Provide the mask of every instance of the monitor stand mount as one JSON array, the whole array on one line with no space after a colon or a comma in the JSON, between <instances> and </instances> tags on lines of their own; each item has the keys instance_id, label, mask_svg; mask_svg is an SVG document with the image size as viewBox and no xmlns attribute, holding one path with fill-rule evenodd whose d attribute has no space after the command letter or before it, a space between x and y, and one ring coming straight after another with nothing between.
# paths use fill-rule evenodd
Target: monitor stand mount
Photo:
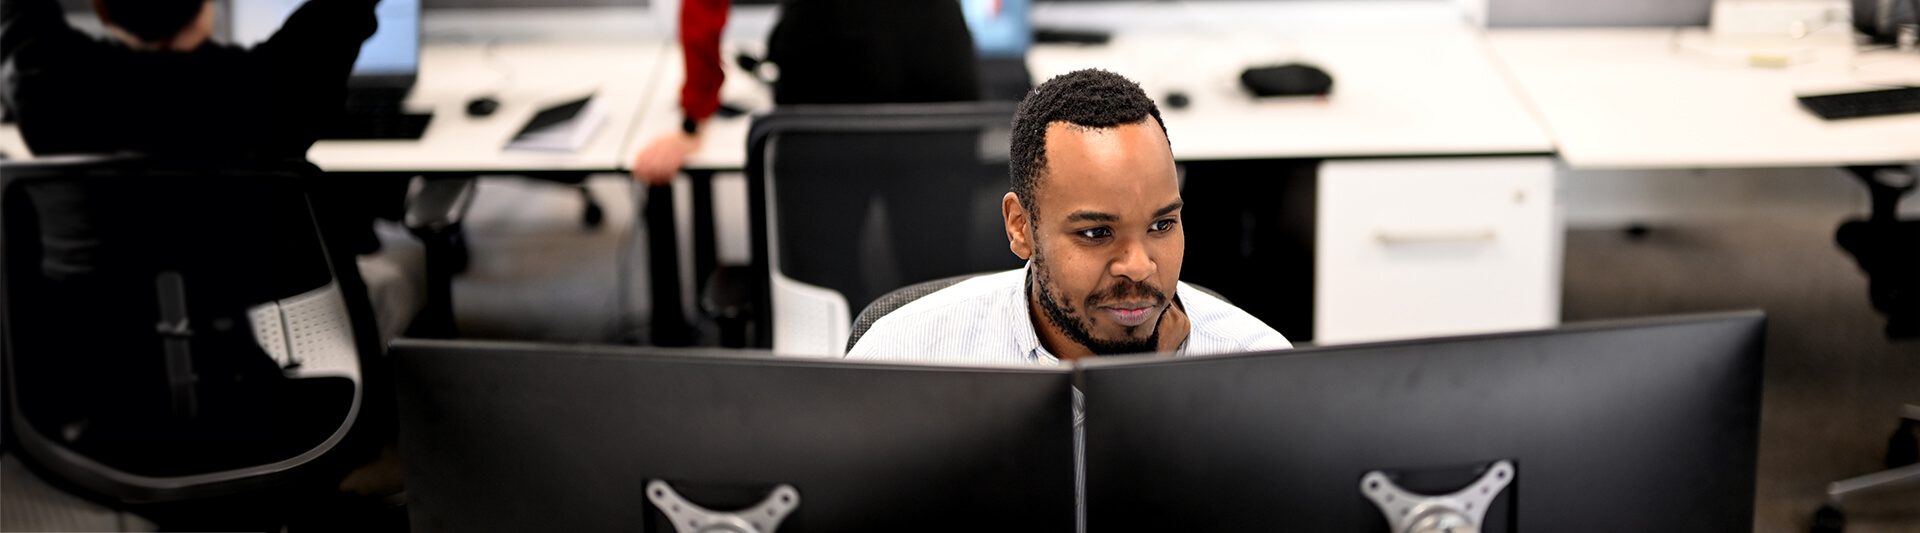
<instances>
[{"instance_id":1,"label":"monitor stand mount","mask_svg":"<svg viewBox=\"0 0 1920 533\"><path fill-rule=\"evenodd\" d=\"M1515 470L1511 462L1503 460L1493 464L1478 480L1461 490L1451 494L1432 496L1413 493L1399 487L1382 471L1370 471L1362 477L1360 488L1363 495L1378 506L1394 533L1465 533L1478 532L1484 522L1485 513L1494 500L1515 478Z\"/></svg>"},{"instance_id":2,"label":"monitor stand mount","mask_svg":"<svg viewBox=\"0 0 1920 533\"><path fill-rule=\"evenodd\" d=\"M729 512L714 511L694 504L685 499L666 482L658 479L649 481L647 488L648 499L668 518L678 533L774 533L781 522L799 506L799 493L794 487L784 484L776 486L766 499L750 508Z\"/></svg>"}]
</instances>

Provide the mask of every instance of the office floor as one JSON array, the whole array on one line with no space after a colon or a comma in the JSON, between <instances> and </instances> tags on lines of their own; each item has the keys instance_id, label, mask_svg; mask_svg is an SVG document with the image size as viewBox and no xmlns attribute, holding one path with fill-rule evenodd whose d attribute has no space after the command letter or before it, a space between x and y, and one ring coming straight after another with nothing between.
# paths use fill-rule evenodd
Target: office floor
<instances>
[{"instance_id":1,"label":"office floor","mask_svg":"<svg viewBox=\"0 0 1920 533\"><path fill-rule=\"evenodd\" d=\"M1882 319L1869 308L1865 280L1849 257L1832 244L1833 231L1849 211L1839 210L1654 226L1644 238L1635 239L1618 230L1570 230L1566 243L1564 318L1568 321L1758 307L1769 312L1756 504L1756 532L1807 532L1813 512L1823 503L1826 483L1880 470L1901 403L1920 403L1920 339L1894 343L1881 336ZM1920 531L1920 486L1901 491L1847 502L1849 532Z\"/></svg>"},{"instance_id":2,"label":"office floor","mask_svg":"<svg viewBox=\"0 0 1920 533\"><path fill-rule=\"evenodd\" d=\"M597 229L581 225L581 198L574 187L514 177L482 178L465 226L471 258L469 270L455 278L456 321L464 337L572 342L644 342L649 300L645 231L635 225L636 202L644 190L631 187L631 179L623 175L597 175L586 182L606 216Z\"/></svg>"}]
</instances>

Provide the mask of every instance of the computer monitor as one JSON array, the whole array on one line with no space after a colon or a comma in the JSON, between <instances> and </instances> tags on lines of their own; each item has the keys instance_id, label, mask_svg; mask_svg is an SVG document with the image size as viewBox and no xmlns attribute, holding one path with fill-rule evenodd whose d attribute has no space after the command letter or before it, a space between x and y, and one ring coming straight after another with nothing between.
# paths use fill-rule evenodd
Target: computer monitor
<instances>
[{"instance_id":1,"label":"computer monitor","mask_svg":"<svg viewBox=\"0 0 1920 533\"><path fill-rule=\"evenodd\" d=\"M1034 32L1029 14L1031 0L961 0L961 9L973 40L978 57L979 81L982 99L992 101L1020 101L1033 86L1032 76L1024 60L1033 40Z\"/></svg>"},{"instance_id":2,"label":"computer monitor","mask_svg":"<svg viewBox=\"0 0 1920 533\"><path fill-rule=\"evenodd\" d=\"M662 480L692 504L716 510L748 508L781 512L782 484L796 490L798 506L776 524L779 532L1073 530L1075 516L1070 374L1066 368L990 368L919 366L636 348L559 346L489 342L400 340L392 347L410 518L414 531L675 531L664 522L675 510L657 504L651 481Z\"/></svg>"},{"instance_id":3,"label":"computer monitor","mask_svg":"<svg viewBox=\"0 0 1920 533\"><path fill-rule=\"evenodd\" d=\"M1029 13L1031 0L961 0L963 14L972 36L977 53L983 58L1024 58L1032 42L1033 31Z\"/></svg>"},{"instance_id":4,"label":"computer monitor","mask_svg":"<svg viewBox=\"0 0 1920 533\"><path fill-rule=\"evenodd\" d=\"M381 0L376 7L378 29L363 45L353 71L353 82L357 85L411 85L418 72L420 49L421 0ZM251 46L263 42L277 32L287 18L308 0L230 0L225 5L228 24L228 34L232 43Z\"/></svg>"},{"instance_id":5,"label":"computer monitor","mask_svg":"<svg viewBox=\"0 0 1920 533\"><path fill-rule=\"evenodd\" d=\"M1465 514L1485 512L1482 531L1750 531L1753 508L1764 314L1749 312L1571 326L1544 331L1223 356L1170 359L1104 358L1083 365L1088 530L1223 531L1390 531L1384 507L1410 519L1443 510L1407 496L1476 489L1452 499L1451 507Z\"/></svg>"}]
</instances>

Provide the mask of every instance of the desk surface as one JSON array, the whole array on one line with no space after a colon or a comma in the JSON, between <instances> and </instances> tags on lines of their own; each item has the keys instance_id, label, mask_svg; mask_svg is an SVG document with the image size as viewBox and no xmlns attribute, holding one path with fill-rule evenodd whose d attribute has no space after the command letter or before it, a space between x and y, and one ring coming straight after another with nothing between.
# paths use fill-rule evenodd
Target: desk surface
<instances>
[{"instance_id":1,"label":"desk surface","mask_svg":"<svg viewBox=\"0 0 1920 533\"><path fill-rule=\"evenodd\" d=\"M1550 153L1554 147L1468 28L1399 29L1391 32L1344 29L1321 31L1307 30L1259 34L1162 32L1118 35L1110 45L1097 47L1035 46L1028 64L1037 81L1078 69L1096 67L1115 71L1137 81L1160 104L1177 159L1190 160ZM1238 78L1245 67L1289 63L1315 64L1334 77L1333 93L1326 97L1255 98L1242 87ZM1182 110L1166 105L1168 93L1178 90L1188 95L1192 103Z\"/></svg>"},{"instance_id":2,"label":"desk surface","mask_svg":"<svg viewBox=\"0 0 1920 533\"><path fill-rule=\"evenodd\" d=\"M483 172L616 171L626 166L619 156L649 90L666 44L653 41L613 43L430 44L422 49L422 71L407 104L410 112L433 111L434 117L420 140L327 140L316 143L307 156L324 170L355 172ZM606 119L581 150L570 152L505 151L501 149L538 110L589 94L597 94L606 110ZM0 126L0 154L25 158L27 150L14 125ZM492 96L502 103L496 112L486 117L468 117L466 103L479 96Z\"/></svg>"},{"instance_id":3,"label":"desk surface","mask_svg":"<svg viewBox=\"0 0 1920 533\"><path fill-rule=\"evenodd\" d=\"M1827 166L1920 160L1920 115L1888 116L1828 122L1802 109L1795 99L1796 92L1830 90L1905 75L1908 83L1920 82L1920 61L1901 62L1901 57L1858 55L1848 45L1800 47L1802 63L1783 68L1752 68L1739 63L1745 57L1711 45L1701 29L1516 29L1490 31L1487 40L1555 139L1562 157L1574 168L1705 168Z\"/></svg>"},{"instance_id":4,"label":"desk surface","mask_svg":"<svg viewBox=\"0 0 1920 533\"><path fill-rule=\"evenodd\" d=\"M1284 37L1173 31L1121 34L1105 46L1039 45L1029 55L1029 66L1037 80L1080 68L1103 67L1135 79L1161 104L1177 159L1195 160L1549 153L1554 147L1469 29L1412 29L1386 33L1347 30L1290 32ZM1238 76L1246 66L1287 61L1311 62L1323 66L1336 78L1334 94L1327 98L1254 99L1239 86ZM677 91L683 77L679 55L671 45L626 153L629 160L649 139L679 128ZM701 149L689 160L689 168L736 169L744 166L744 148L750 117L711 119ZM769 89L729 64L722 99L760 113L772 107ZM1169 90L1185 91L1193 102L1187 109L1169 109L1164 102Z\"/></svg>"},{"instance_id":5,"label":"desk surface","mask_svg":"<svg viewBox=\"0 0 1920 533\"><path fill-rule=\"evenodd\" d=\"M494 46L478 44L430 45L422 49L422 72L407 105L414 110L432 110L435 115L422 138L416 141L374 140L332 140L316 143L308 155L321 168L331 171L497 172L558 170L611 171L625 167L618 156L658 68L664 44L649 41L622 43L529 43ZM607 113L605 121L581 150L574 152L505 151L501 149L538 110L589 94L596 94ZM486 117L468 117L466 103L478 96L492 96L502 103L496 112Z\"/></svg>"}]
</instances>

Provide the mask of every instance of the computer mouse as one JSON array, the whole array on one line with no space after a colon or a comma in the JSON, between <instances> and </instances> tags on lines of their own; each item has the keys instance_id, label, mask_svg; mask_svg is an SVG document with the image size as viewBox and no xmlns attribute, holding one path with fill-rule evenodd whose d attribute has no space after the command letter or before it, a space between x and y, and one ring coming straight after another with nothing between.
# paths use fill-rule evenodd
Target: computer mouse
<instances>
[{"instance_id":1,"label":"computer mouse","mask_svg":"<svg viewBox=\"0 0 1920 533\"><path fill-rule=\"evenodd\" d=\"M1254 96L1288 96L1321 95L1329 94L1333 85L1333 78L1324 71L1314 66L1297 63L1247 68L1241 75L1241 82Z\"/></svg>"},{"instance_id":2,"label":"computer mouse","mask_svg":"<svg viewBox=\"0 0 1920 533\"><path fill-rule=\"evenodd\" d=\"M473 117L483 117L488 116L497 111L500 105L499 101L489 96L483 96L472 99L467 105L466 110L468 116Z\"/></svg>"},{"instance_id":3,"label":"computer mouse","mask_svg":"<svg viewBox=\"0 0 1920 533\"><path fill-rule=\"evenodd\" d=\"M1175 90L1168 93L1163 101L1169 109L1183 109L1189 106L1191 103L1190 97L1184 92Z\"/></svg>"}]
</instances>

